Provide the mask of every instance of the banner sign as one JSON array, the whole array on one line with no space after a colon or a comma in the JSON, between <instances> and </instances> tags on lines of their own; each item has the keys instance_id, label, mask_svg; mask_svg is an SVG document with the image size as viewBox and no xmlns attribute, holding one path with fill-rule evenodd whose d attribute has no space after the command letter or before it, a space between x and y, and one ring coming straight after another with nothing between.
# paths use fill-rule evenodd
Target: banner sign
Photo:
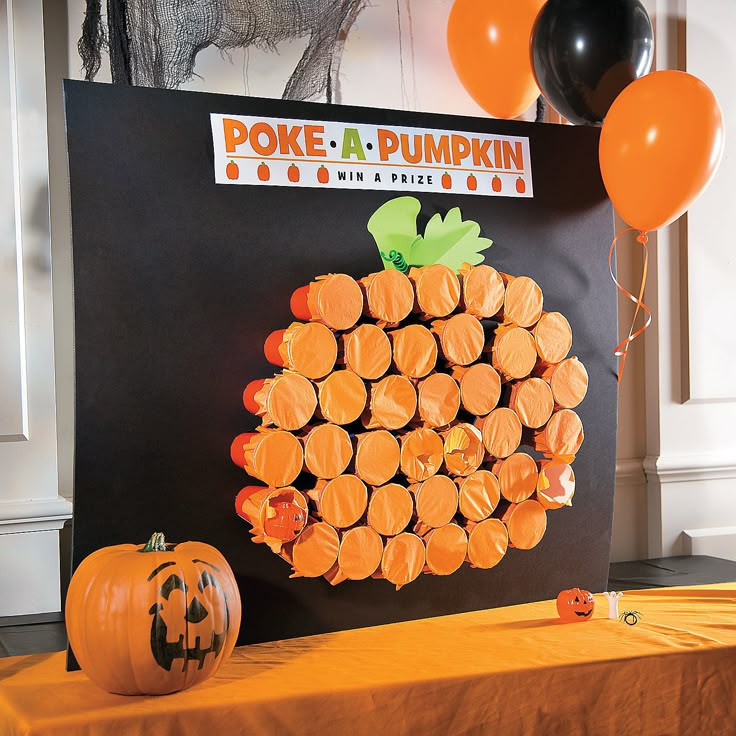
<instances>
[{"instance_id":1,"label":"banner sign","mask_svg":"<svg viewBox=\"0 0 736 736\"><path fill-rule=\"evenodd\" d=\"M219 184L237 184L400 191L407 190L513 197L533 197L533 191L529 141L527 137L498 135L409 127L217 114L211 114L214 155L215 182Z\"/></svg>"}]
</instances>

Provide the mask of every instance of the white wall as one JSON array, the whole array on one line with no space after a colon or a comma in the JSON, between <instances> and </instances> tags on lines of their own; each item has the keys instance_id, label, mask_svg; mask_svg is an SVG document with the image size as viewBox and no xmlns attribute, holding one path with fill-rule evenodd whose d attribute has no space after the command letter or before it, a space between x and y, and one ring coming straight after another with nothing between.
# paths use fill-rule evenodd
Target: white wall
<instances>
[{"instance_id":1,"label":"white wall","mask_svg":"<svg viewBox=\"0 0 736 736\"><path fill-rule=\"evenodd\" d=\"M647 363L646 367L648 508L649 514L648 549L651 556L707 552L736 559L736 444L732 433L736 418L736 380L732 366L736 344L730 323L736 306L732 280L736 273L729 218L736 189L736 166L730 151L736 126L736 94L732 82L736 65L736 53L730 36L736 24L736 9L730 0L657 0L658 32L657 65L684 69L704 79L716 92L726 116L726 153L722 167L710 187L685 218L661 233L653 264L654 279L649 299L659 317L656 325L647 335Z\"/></svg>"},{"instance_id":2,"label":"white wall","mask_svg":"<svg viewBox=\"0 0 736 736\"><path fill-rule=\"evenodd\" d=\"M46 129L45 68L41 0L0 0L0 229L0 444L0 558L4 561L0 568L0 617L32 612L52 612L59 609L59 529L71 515L71 504L58 493L51 261L48 203L49 184Z\"/></svg>"},{"instance_id":3,"label":"white wall","mask_svg":"<svg viewBox=\"0 0 736 736\"><path fill-rule=\"evenodd\" d=\"M683 529L736 526L736 451L732 448L728 430L736 411L732 374L726 368L715 385L708 374L709 357L697 341L709 341L697 311L713 301L722 315L730 306L728 289L715 292L710 283L733 264L722 212L727 212L727 195L736 185L729 168L725 166L707 198L686 224L677 225L662 233L654 249L653 268L647 299L655 312L655 322L644 339L635 342L620 395L617 476L612 553L613 561L682 552L691 547ZM477 115L483 114L458 83L450 65L444 41L444 27L452 0L399 0L375 0L358 19L346 42L339 93L341 103ZM71 263L59 87L62 76L81 77L76 45L84 7L82 0L46 0L46 12L54 21L47 31L51 45L67 48L66 58L57 50L47 66L50 111L51 217L53 248L60 489L67 496L72 489L73 363L71 336ZM731 113L728 83L736 66L736 59L728 57L724 28L733 27L729 0L700 0L696 19L694 1L687 7L683 0L647 0L646 6L657 22L658 66L674 68L683 62L686 43L689 68L709 81L724 102L729 121L736 119ZM278 97L304 48L305 40L281 44L275 54L253 49L231 52L229 60L210 48L198 56L197 75L185 89ZM641 255L634 240L622 240L619 250L619 274L626 285L637 283ZM621 336L626 333L633 306L622 302L620 310ZM688 259L687 251L708 253L707 261ZM678 40L686 23L672 20L680 17L688 22L691 34ZM704 547L697 539L692 547L696 552ZM723 539L711 531L703 538ZM609 244L600 244L602 259ZM397 11L401 20L401 38L398 31Z\"/></svg>"}]
</instances>

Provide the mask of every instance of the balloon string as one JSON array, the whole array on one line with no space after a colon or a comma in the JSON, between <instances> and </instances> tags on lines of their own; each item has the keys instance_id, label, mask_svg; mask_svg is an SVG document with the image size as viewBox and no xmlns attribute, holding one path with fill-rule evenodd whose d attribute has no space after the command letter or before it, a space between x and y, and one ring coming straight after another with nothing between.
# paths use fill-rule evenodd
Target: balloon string
<instances>
[{"instance_id":1,"label":"balloon string","mask_svg":"<svg viewBox=\"0 0 736 736\"><path fill-rule=\"evenodd\" d=\"M614 350L614 354L621 359L618 376L618 385L621 385L630 344L647 329L653 319L651 311L642 300L644 295L648 271L648 250L647 246L648 236L644 231L640 231L636 239L643 249L643 268L638 297L635 296L626 289L622 285L617 279L613 269L613 258L618 240L627 232L637 230L630 227L618 233L612 242L609 252L608 259L609 271L614 283L621 293L636 305L628 336ZM644 323L639 329L635 330L636 320L641 310L647 315Z\"/></svg>"}]
</instances>

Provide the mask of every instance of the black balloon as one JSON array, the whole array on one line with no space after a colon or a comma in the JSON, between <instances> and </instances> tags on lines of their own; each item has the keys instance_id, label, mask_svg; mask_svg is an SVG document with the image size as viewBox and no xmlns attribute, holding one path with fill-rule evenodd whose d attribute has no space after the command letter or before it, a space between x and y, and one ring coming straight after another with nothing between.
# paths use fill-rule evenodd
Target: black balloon
<instances>
[{"instance_id":1,"label":"black balloon","mask_svg":"<svg viewBox=\"0 0 736 736\"><path fill-rule=\"evenodd\" d=\"M629 83L649 72L653 58L653 30L647 13L639 0L549 0L538 15L531 37L532 64L537 83L545 97L562 116L576 124L598 124L602 122L615 98Z\"/></svg>"}]
</instances>

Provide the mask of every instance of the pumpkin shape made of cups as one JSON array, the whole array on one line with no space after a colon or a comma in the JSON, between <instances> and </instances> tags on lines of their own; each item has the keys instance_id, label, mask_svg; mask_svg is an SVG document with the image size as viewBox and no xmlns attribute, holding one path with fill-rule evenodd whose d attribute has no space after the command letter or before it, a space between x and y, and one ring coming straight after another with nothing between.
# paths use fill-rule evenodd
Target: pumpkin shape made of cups
<instances>
[{"instance_id":1,"label":"pumpkin shape made of cups","mask_svg":"<svg viewBox=\"0 0 736 736\"><path fill-rule=\"evenodd\" d=\"M212 546L199 542L166 544L163 534L157 533L144 545L124 544L102 548L85 558L75 572L69 585L65 608L65 617L69 643L84 673L98 686L112 693L124 695L162 695L182 690L207 680L229 658L236 643L241 619L241 603L238 588L232 572L223 555Z\"/></svg>"},{"instance_id":2,"label":"pumpkin shape made of cups","mask_svg":"<svg viewBox=\"0 0 736 736\"><path fill-rule=\"evenodd\" d=\"M271 363L285 371L275 377L252 377L255 388L246 391L245 407L262 419L262 427L237 437L231 449L233 461L262 484L260 492L247 485L235 505L240 516L251 524L254 543L265 543L292 566L294 576L324 576L333 586L348 579L383 578L400 588L424 574L450 575L463 564L484 570L499 564L509 548L521 553L541 543L550 513L572 504L576 478L570 467L583 439L582 423L574 410L587 391L587 373L578 359L570 356L573 329L560 312L544 312L542 288L530 277L501 274L490 266L464 263L457 272L441 264L361 275L327 274L296 290L291 305L298 321L270 334L263 351ZM295 397L278 415L267 403L269 388L287 385L286 375ZM292 505L273 506L281 489L295 499ZM279 535L265 531L262 518L272 518Z\"/></svg>"}]
</instances>

